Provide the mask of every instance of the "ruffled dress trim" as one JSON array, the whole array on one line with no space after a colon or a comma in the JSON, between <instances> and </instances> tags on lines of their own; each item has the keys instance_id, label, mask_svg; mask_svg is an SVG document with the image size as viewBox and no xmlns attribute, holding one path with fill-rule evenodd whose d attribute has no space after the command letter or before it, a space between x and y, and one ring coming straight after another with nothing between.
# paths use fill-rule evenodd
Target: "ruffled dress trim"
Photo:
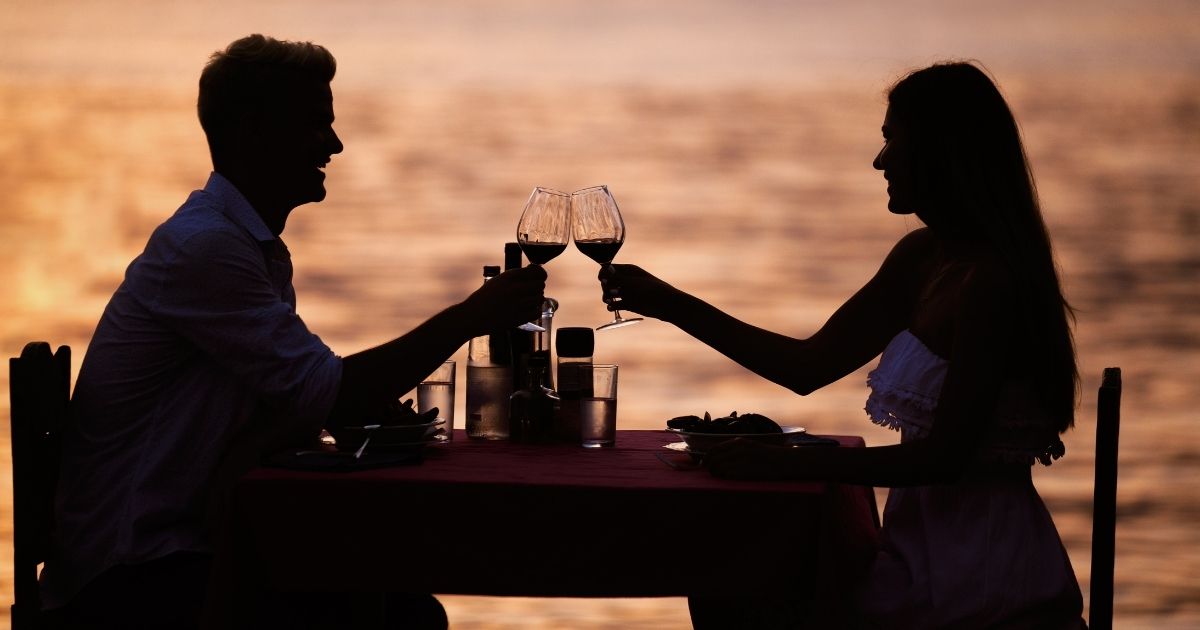
<instances>
[{"instance_id":1,"label":"ruffled dress trim","mask_svg":"<svg viewBox=\"0 0 1200 630\"><path fill-rule=\"evenodd\" d=\"M937 407L949 362L933 352L908 330L898 334L884 350L878 366L868 374L867 383L871 391L866 402L865 411L873 423L901 432L903 441L927 437L932 429ZM981 454L983 461L1031 465L1036 461L1048 465L1065 454L1065 446L1044 416L1033 402L1032 394L1024 383L1005 384L997 409L997 422L992 434L987 437Z\"/></svg>"},{"instance_id":2,"label":"ruffled dress trim","mask_svg":"<svg viewBox=\"0 0 1200 630\"><path fill-rule=\"evenodd\" d=\"M906 330L897 335L887 346L876 369L868 374L867 383L871 390L866 405L866 410L872 422L901 432L907 438L923 438L929 434L949 363L932 352L914 335Z\"/></svg>"}]
</instances>

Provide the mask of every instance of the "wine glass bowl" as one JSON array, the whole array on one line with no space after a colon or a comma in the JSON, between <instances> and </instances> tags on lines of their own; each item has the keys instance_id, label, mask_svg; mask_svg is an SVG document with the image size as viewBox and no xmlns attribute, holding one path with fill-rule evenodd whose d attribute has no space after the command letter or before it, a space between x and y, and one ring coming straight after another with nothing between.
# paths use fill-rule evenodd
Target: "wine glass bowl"
<instances>
[{"instance_id":1,"label":"wine glass bowl","mask_svg":"<svg viewBox=\"0 0 1200 630\"><path fill-rule=\"evenodd\" d=\"M517 241L522 251L532 264L544 265L565 250L571 238L571 206L572 198L570 194L542 187L536 187L530 196L524 208L517 227ZM533 323L520 325L520 329L535 332L544 332L545 328Z\"/></svg>"},{"instance_id":2,"label":"wine glass bowl","mask_svg":"<svg viewBox=\"0 0 1200 630\"><path fill-rule=\"evenodd\" d=\"M562 253L570 241L571 235L571 195L547 188L536 187L526 204L517 227L517 241L527 258L534 264L543 265Z\"/></svg>"},{"instance_id":3,"label":"wine glass bowl","mask_svg":"<svg viewBox=\"0 0 1200 630\"><path fill-rule=\"evenodd\" d=\"M571 195L572 216L572 234L575 245L579 251L602 266L610 264L623 244L625 236L625 229L622 216L615 200L605 185L581 189ZM597 328L598 331L616 328L640 322L643 318L623 318L619 310L613 309L614 320ZM612 303L619 303L619 297L614 297Z\"/></svg>"}]
</instances>

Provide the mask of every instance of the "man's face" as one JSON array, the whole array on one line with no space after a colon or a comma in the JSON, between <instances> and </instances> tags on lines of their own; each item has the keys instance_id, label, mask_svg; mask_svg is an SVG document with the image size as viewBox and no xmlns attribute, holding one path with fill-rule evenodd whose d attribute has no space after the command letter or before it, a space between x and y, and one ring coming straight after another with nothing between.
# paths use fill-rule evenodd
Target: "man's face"
<instances>
[{"instance_id":1,"label":"man's face","mask_svg":"<svg viewBox=\"0 0 1200 630\"><path fill-rule=\"evenodd\" d=\"M261 160L262 176L284 204L293 207L306 203L322 201L326 197L324 167L329 163L331 156L342 151L344 147L333 128L334 116L331 90L329 84L307 84L297 88L281 101L280 105L263 117L258 154Z\"/></svg>"}]
</instances>

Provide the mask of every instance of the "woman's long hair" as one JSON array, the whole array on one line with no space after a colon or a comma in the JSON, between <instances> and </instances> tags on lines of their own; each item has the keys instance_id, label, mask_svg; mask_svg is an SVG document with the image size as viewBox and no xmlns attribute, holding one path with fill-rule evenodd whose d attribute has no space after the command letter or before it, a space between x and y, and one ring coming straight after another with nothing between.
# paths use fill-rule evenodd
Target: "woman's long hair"
<instances>
[{"instance_id":1,"label":"woman's long hair","mask_svg":"<svg viewBox=\"0 0 1200 630\"><path fill-rule=\"evenodd\" d=\"M918 199L930 225L950 238L982 240L992 245L1012 275L1017 294L1018 333L1025 337L1029 354L1021 368L1028 371L1038 392L1056 419L1059 433L1073 425L1078 386L1078 375L1070 323L1075 314L1064 296L1033 179L1014 116L993 81L976 64L950 61L912 72L897 82L888 94L891 118L908 129L912 145Z\"/></svg>"}]
</instances>

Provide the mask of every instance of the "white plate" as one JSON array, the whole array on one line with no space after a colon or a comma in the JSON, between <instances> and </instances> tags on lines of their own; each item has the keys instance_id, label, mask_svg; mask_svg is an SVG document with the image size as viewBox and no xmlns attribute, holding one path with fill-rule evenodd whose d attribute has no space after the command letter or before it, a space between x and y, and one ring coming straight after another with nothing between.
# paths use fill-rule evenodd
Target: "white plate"
<instances>
[{"instance_id":1,"label":"white plate","mask_svg":"<svg viewBox=\"0 0 1200 630\"><path fill-rule=\"evenodd\" d=\"M666 431L681 436L694 452L705 451L717 444L736 438L743 438L777 444L787 444L794 435L806 433L806 429L802 427L786 426L781 426L782 433L727 434L692 432L668 427Z\"/></svg>"}]
</instances>

